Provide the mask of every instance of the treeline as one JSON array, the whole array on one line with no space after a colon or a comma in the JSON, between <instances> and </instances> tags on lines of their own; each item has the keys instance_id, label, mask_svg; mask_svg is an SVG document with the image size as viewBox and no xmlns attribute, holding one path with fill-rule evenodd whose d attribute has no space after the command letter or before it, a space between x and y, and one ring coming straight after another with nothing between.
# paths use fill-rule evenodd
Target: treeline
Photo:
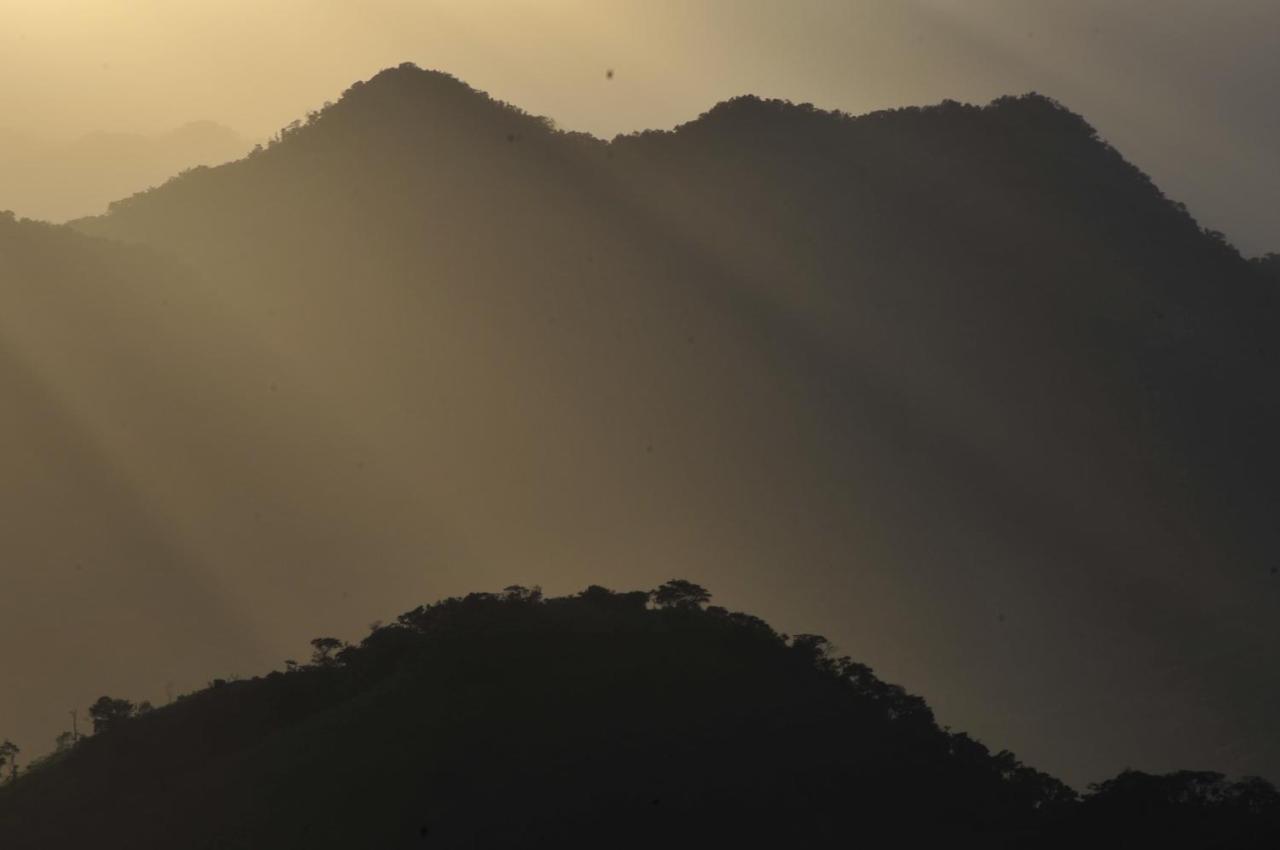
<instances>
[{"instance_id":1,"label":"treeline","mask_svg":"<svg viewBox=\"0 0 1280 850\"><path fill-rule=\"evenodd\" d=\"M927 704L811 634L782 635L757 617L715 606L704 587L675 579L650 592L614 592L595 585L576 595L546 599L538 589L515 586L419 606L353 644L329 636L313 639L310 660L254 680L216 682L159 710L106 696L93 705L94 734L0 792L0 824L19 846L67 846L94 829L101 846L217 846L235 834L257 846L327 837L313 846L377 840L396 847L427 835L443 847L477 840L496 847L552 841L574 845L609 829L683 846L712 837L796 835L820 844L864 836L981 838L997 846L1135 846L1124 842L1159 840L1165 846L1252 846L1280 833L1280 795L1266 780L1190 770L1158 776L1129 770L1080 794L1064 783L968 736L939 726ZM80 814L73 828L61 817L70 805ZM127 812L146 812L142 827Z\"/></svg>"}]
</instances>

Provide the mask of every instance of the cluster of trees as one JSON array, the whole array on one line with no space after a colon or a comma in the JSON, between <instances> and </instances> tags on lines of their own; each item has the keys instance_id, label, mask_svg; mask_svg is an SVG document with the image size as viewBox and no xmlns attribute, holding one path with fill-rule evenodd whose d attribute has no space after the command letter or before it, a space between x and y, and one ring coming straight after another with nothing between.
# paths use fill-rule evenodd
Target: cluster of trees
<instances>
[{"instance_id":1,"label":"cluster of trees","mask_svg":"<svg viewBox=\"0 0 1280 850\"><path fill-rule=\"evenodd\" d=\"M95 735L110 731L131 719L145 715L154 709L148 700L136 704L128 700L102 695L87 709ZM17 755L21 752L19 747L6 739L0 745L0 778L8 764L11 779L16 778L18 771ZM49 758L64 754L71 750L82 738L76 731L68 730L56 735L54 750L50 757L33 762L31 767L36 768Z\"/></svg>"},{"instance_id":2,"label":"cluster of trees","mask_svg":"<svg viewBox=\"0 0 1280 850\"><path fill-rule=\"evenodd\" d=\"M153 708L150 702L144 701L135 705L129 700L109 697L104 695L89 707L88 711L96 734L111 730L127 720L149 713Z\"/></svg>"},{"instance_id":3,"label":"cluster of trees","mask_svg":"<svg viewBox=\"0 0 1280 850\"><path fill-rule=\"evenodd\" d=\"M1256 269L1258 269L1262 274L1271 278L1280 284L1280 253L1276 253L1272 252L1256 258L1251 261Z\"/></svg>"},{"instance_id":4,"label":"cluster of trees","mask_svg":"<svg viewBox=\"0 0 1280 850\"><path fill-rule=\"evenodd\" d=\"M2 780L4 775L6 766L8 766L11 780L16 778L18 769L17 756L20 752L20 748L8 739L4 739L0 744L0 780Z\"/></svg>"}]
</instances>

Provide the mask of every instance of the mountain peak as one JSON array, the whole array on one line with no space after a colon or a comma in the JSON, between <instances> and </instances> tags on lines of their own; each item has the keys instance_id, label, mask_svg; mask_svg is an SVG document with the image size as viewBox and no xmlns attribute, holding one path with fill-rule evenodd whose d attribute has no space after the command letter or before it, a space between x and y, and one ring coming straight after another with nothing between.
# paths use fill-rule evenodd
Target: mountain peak
<instances>
[{"instance_id":1,"label":"mountain peak","mask_svg":"<svg viewBox=\"0 0 1280 850\"><path fill-rule=\"evenodd\" d=\"M548 119L532 116L515 106L498 100L446 72L425 69L407 62L379 72L366 81L355 83L343 93L339 100L309 115L308 124L340 124L346 126L359 125L380 133L390 124L431 125L438 131L450 126L458 130L473 129L498 123L509 126L514 118L520 131L551 128L552 122Z\"/></svg>"},{"instance_id":2,"label":"mountain peak","mask_svg":"<svg viewBox=\"0 0 1280 850\"><path fill-rule=\"evenodd\" d=\"M366 81L358 81L352 84L344 94L344 98L360 93L367 96L371 92L397 92L409 94L422 94L428 92L449 92L486 96L451 74L433 69L425 69L411 62L405 62L400 65L382 70Z\"/></svg>"}]
</instances>

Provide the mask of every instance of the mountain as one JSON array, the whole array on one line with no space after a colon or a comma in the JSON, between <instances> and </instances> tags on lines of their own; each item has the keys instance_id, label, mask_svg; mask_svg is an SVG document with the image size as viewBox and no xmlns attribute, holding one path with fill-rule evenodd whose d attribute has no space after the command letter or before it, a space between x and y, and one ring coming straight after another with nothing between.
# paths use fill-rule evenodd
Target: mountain
<instances>
[{"instance_id":1,"label":"mountain","mask_svg":"<svg viewBox=\"0 0 1280 850\"><path fill-rule=\"evenodd\" d=\"M53 141L0 130L0 209L8 208L37 219L61 221L102 212L110 201L161 183L188 167L220 164L245 155L253 145L228 128L208 120L185 124L168 132L151 135L97 132L66 141Z\"/></svg>"},{"instance_id":2,"label":"mountain","mask_svg":"<svg viewBox=\"0 0 1280 850\"><path fill-rule=\"evenodd\" d=\"M1083 800L1059 781L965 735L939 729L924 701L882 681L865 665L835 654L819 635L781 636L759 618L713 606L700 586L674 579L652 592L615 593L595 585L569 598L543 599L539 591L516 587L419 606L349 647L334 639L315 639L313 663L246 681L221 681L157 710L104 696L94 707L96 731L0 789L0 831L11 848L316 847L716 846L778 842L820 847L884 841L1050 847L1203 846L1265 847L1280 834L1280 793L1263 781L1227 782L1220 775L1188 772L1159 777L1130 771L1095 788Z\"/></svg>"},{"instance_id":3,"label":"mountain","mask_svg":"<svg viewBox=\"0 0 1280 850\"><path fill-rule=\"evenodd\" d=\"M405 66L376 75L243 160L189 172L57 233L69 247L21 272L52 301L13 296L3 307L15 327L61 329L59 341L33 333L24 347L47 346L45 387L61 388L111 490L80 489L82 456L51 451L23 483L6 482L20 599L37 601L1 618L0 664L22 685L0 692L0 715L51 742L69 710L112 688L157 701L162 683L188 688L213 674L269 669L306 633L351 633L404 599L458 595L470 588L539 581L556 593L593 582L650 587L677 571L783 626L812 622L891 679L930 695L938 716L1080 785L1134 767L1280 775L1277 592L1275 327L1275 277L1198 224L1066 107L1039 95L849 116L751 96L735 99L678 128L603 141L564 131L441 74ZM146 258L148 286L119 295L85 253ZM113 594L108 607L69 570L77 563ZM50 651L28 654L28 635L40 634Z\"/></svg>"}]
</instances>

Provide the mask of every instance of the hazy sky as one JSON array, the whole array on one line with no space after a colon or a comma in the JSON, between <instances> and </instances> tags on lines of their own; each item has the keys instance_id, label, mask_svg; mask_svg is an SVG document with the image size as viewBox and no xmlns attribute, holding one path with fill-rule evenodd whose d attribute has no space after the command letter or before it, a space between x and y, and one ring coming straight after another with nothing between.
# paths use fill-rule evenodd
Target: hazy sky
<instances>
[{"instance_id":1,"label":"hazy sky","mask_svg":"<svg viewBox=\"0 0 1280 850\"><path fill-rule=\"evenodd\" d=\"M1203 224L1223 230L1249 254L1280 249L1280 117L1274 83L1280 76L1280 4L1263 0L786 0L247 0L0 0L0 126L37 136L67 136L102 130L155 133L195 120L219 120L252 137L264 137L382 67L405 61L449 71L481 89L572 128L602 135L680 123L730 95L752 92L856 112L944 99L984 101L1001 94L1037 90L1055 97L1082 114L1175 198L1187 202Z\"/></svg>"}]
</instances>

